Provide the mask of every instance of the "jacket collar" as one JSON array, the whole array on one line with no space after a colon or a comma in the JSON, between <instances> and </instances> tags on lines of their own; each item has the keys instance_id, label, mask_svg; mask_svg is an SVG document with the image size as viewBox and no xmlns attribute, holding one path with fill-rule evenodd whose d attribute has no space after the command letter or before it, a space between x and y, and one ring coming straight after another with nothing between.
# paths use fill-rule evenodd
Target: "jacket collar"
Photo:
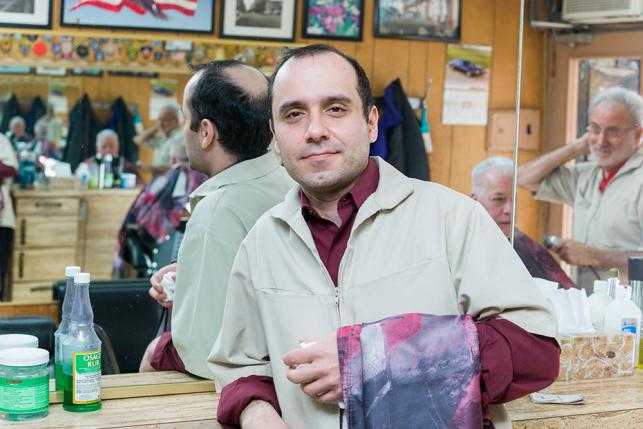
<instances>
[{"instance_id":1,"label":"jacket collar","mask_svg":"<svg viewBox=\"0 0 643 429\"><path fill-rule=\"evenodd\" d=\"M363 222L381 210L387 210L395 207L413 193L413 187L410 179L379 157L373 157L379 168L380 179L376 191L368 197L358 211L353 227L353 231ZM287 194L283 203L275 208L270 212L272 217L280 219L288 224L311 248L315 248L311 234L301 212L300 187L298 186L291 189Z\"/></svg>"},{"instance_id":2,"label":"jacket collar","mask_svg":"<svg viewBox=\"0 0 643 429\"><path fill-rule=\"evenodd\" d=\"M269 152L259 157L247 160L234 164L207 180L191 193L190 198L190 206L192 211L200 200L209 194L214 192L220 188L229 185L254 180L263 177L280 168L279 164L274 153L269 151Z\"/></svg>"}]
</instances>

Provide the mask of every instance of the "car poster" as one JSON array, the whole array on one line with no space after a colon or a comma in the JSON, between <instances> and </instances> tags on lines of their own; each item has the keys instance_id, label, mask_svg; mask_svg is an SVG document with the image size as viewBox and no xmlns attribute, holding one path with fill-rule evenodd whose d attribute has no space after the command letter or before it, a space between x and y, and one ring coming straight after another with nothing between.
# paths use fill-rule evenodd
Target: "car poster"
<instances>
[{"instance_id":1,"label":"car poster","mask_svg":"<svg viewBox=\"0 0 643 429\"><path fill-rule=\"evenodd\" d=\"M442 123L446 125L487 125L487 113L489 89L490 68L492 48L489 46L448 44L446 56L446 67L443 103L443 110Z\"/></svg>"}]
</instances>

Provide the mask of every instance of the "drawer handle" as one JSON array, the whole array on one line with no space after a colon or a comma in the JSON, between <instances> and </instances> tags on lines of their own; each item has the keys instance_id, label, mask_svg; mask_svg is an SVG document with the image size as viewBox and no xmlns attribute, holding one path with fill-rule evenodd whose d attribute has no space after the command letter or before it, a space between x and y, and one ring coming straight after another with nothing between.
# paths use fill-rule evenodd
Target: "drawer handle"
<instances>
[{"instance_id":1,"label":"drawer handle","mask_svg":"<svg viewBox=\"0 0 643 429\"><path fill-rule=\"evenodd\" d=\"M24 272L24 252L20 252L19 257L19 278L23 278Z\"/></svg>"},{"instance_id":2,"label":"drawer handle","mask_svg":"<svg viewBox=\"0 0 643 429\"><path fill-rule=\"evenodd\" d=\"M39 201L38 201L35 204L36 207L49 208L61 208L63 203L59 202Z\"/></svg>"},{"instance_id":3,"label":"drawer handle","mask_svg":"<svg viewBox=\"0 0 643 429\"><path fill-rule=\"evenodd\" d=\"M20 228L20 243L21 245L25 245L26 235L26 219L23 218L21 221Z\"/></svg>"}]
</instances>

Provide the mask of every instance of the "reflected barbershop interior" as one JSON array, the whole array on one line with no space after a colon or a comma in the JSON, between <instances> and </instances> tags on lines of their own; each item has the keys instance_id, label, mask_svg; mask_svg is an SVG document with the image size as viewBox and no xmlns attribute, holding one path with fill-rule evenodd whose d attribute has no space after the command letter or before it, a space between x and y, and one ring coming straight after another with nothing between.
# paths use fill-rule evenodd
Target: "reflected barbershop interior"
<instances>
[{"instance_id":1,"label":"reflected barbershop interior","mask_svg":"<svg viewBox=\"0 0 643 429\"><path fill-rule=\"evenodd\" d=\"M642 88L643 0L592 2L577 0L0 0L0 426L28 428L111 427L304 428L638 428L643 427L643 354L643 107Z\"/></svg>"}]
</instances>

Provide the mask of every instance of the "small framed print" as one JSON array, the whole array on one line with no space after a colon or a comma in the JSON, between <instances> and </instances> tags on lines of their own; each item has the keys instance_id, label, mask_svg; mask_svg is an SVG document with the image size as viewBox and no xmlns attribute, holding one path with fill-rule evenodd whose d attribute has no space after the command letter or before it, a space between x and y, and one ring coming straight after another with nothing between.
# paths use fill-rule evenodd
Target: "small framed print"
<instances>
[{"instance_id":1,"label":"small framed print","mask_svg":"<svg viewBox=\"0 0 643 429\"><path fill-rule=\"evenodd\" d=\"M387 38L401 38L431 40L458 41L460 37L461 0L375 0L375 36Z\"/></svg>"},{"instance_id":2,"label":"small framed print","mask_svg":"<svg viewBox=\"0 0 643 429\"><path fill-rule=\"evenodd\" d=\"M296 11L296 0L251 1L229 0L222 0L221 21L221 32L220 37L227 38L286 41L290 42L294 41L294 35Z\"/></svg>"},{"instance_id":3,"label":"small framed print","mask_svg":"<svg viewBox=\"0 0 643 429\"><path fill-rule=\"evenodd\" d=\"M43 28L51 28L51 0L0 0L0 27L20 27Z\"/></svg>"},{"instance_id":4,"label":"small framed print","mask_svg":"<svg viewBox=\"0 0 643 429\"><path fill-rule=\"evenodd\" d=\"M307 38L316 38L358 41L362 40L363 22L364 9L363 0L304 0L304 7L302 31L302 37Z\"/></svg>"}]
</instances>

